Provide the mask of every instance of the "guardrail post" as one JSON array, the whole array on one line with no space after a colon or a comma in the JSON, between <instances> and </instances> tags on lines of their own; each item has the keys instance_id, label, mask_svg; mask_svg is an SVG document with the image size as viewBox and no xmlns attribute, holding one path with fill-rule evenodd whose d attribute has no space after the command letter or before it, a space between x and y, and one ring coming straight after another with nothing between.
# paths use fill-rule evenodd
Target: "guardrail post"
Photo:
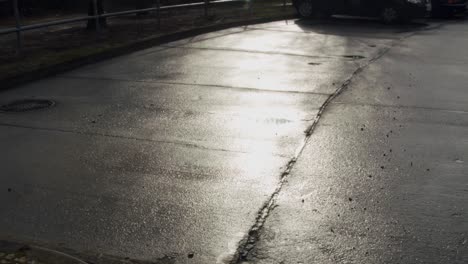
<instances>
[{"instance_id":1,"label":"guardrail post","mask_svg":"<svg viewBox=\"0 0 468 264\"><path fill-rule=\"evenodd\" d=\"M18 54L21 53L22 47L22 40L21 29L20 14L18 4L18 0L13 0L14 15L15 17L16 27L17 45L17 52Z\"/></svg>"},{"instance_id":2,"label":"guardrail post","mask_svg":"<svg viewBox=\"0 0 468 264\"><path fill-rule=\"evenodd\" d=\"M161 25L161 21L160 8L161 4L160 6L160 0L156 0L156 8L157 24L157 28L160 29Z\"/></svg>"},{"instance_id":3,"label":"guardrail post","mask_svg":"<svg viewBox=\"0 0 468 264\"><path fill-rule=\"evenodd\" d=\"M97 0L93 0L93 10L94 10L93 14L95 17L96 34L99 36L100 32L100 15L99 13Z\"/></svg>"},{"instance_id":4,"label":"guardrail post","mask_svg":"<svg viewBox=\"0 0 468 264\"><path fill-rule=\"evenodd\" d=\"M208 9L209 7L209 0L205 0L204 11L205 17L208 17L209 13L208 15L209 11Z\"/></svg>"}]
</instances>

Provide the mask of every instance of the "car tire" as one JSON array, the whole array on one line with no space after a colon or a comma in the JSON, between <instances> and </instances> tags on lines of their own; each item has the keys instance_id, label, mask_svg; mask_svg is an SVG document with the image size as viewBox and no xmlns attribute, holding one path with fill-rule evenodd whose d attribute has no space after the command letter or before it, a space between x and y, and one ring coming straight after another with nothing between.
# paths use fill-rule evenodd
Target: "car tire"
<instances>
[{"instance_id":1,"label":"car tire","mask_svg":"<svg viewBox=\"0 0 468 264\"><path fill-rule=\"evenodd\" d=\"M406 20L402 10L395 5L387 5L382 8L380 17L384 24L393 24L397 22L404 21Z\"/></svg>"},{"instance_id":2,"label":"car tire","mask_svg":"<svg viewBox=\"0 0 468 264\"><path fill-rule=\"evenodd\" d=\"M313 16L314 14L314 0L296 0L295 2L294 0L294 5L300 17L307 18L309 18Z\"/></svg>"},{"instance_id":3,"label":"car tire","mask_svg":"<svg viewBox=\"0 0 468 264\"><path fill-rule=\"evenodd\" d=\"M307 18L327 19L328 18L332 16L332 12L330 8L327 8L327 4L322 4L324 3L319 1L321 0L293 0L293 3L300 17Z\"/></svg>"}]
</instances>

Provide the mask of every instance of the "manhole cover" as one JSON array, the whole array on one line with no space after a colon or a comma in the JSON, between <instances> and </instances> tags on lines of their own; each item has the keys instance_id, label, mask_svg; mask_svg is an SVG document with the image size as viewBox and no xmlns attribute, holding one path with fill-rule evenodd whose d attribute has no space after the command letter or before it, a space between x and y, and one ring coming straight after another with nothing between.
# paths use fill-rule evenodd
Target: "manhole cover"
<instances>
[{"instance_id":1,"label":"manhole cover","mask_svg":"<svg viewBox=\"0 0 468 264\"><path fill-rule=\"evenodd\" d=\"M50 100L40 99L25 99L23 100L17 100L0 106L0 111L3 112L23 112L41 109L47 108L51 107L55 105L55 102Z\"/></svg>"}]
</instances>

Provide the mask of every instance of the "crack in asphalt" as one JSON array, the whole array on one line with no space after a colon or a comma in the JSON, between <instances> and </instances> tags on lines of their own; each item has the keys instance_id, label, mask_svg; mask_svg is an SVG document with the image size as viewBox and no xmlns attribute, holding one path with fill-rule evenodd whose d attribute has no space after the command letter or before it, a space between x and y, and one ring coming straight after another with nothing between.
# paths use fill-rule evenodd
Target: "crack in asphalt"
<instances>
[{"instance_id":1,"label":"crack in asphalt","mask_svg":"<svg viewBox=\"0 0 468 264\"><path fill-rule=\"evenodd\" d=\"M196 43L223 37L236 34L244 33L244 32L253 30L254 29L245 28L243 29L235 32L231 32L210 37L196 40L194 39L199 36L197 36L191 37L188 42L188 43L177 44L172 46L172 45L163 44L161 45L153 46L155 47L149 49L154 49L160 47L162 47L162 49L152 50L147 51L149 52L138 52L137 57L139 57L164 51L181 46L189 44ZM178 42L183 40L178 40L174 42ZM222 32L223 30L219 31L214 31L217 32Z\"/></svg>"},{"instance_id":2,"label":"crack in asphalt","mask_svg":"<svg viewBox=\"0 0 468 264\"><path fill-rule=\"evenodd\" d=\"M276 206L276 201L290 173L311 137L326 109L328 105L345 90L349 87L355 77L364 71L363 70L373 63L381 58L391 50L396 45L406 39L416 34L416 32L412 32L393 41L390 45L383 48L372 58L356 69L336 91L327 98L320 108L312 124L305 130L305 137L301 145L297 149L296 153L288 163L285 170L281 173L279 182L275 190L258 212L255 222L251 227L246 236L239 242L237 250L234 254L233 258L227 263L231 264L239 264L249 259L250 254L260 239L260 234L267 219L270 214Z\"/></svg>"},{"instance_id":3,"label":"crack in asphalt","mask_svg":"<svg viewBox=\"0 0 468 264\"><path fill-rule=\"evenodd\" d=\"M401 105L376 104L366 103L347 102L343 101L344 102L333 102L333 104L340 105L348 105L361 106L365 106L381 108L395 108L399 109L404 108L404 109L423 110L436 111L443 112L459 114L468 114L468 111L452 109L448 109L432 107L422 106Z\"/></svg>"},{"instance_id":4,"label":"crack in asphalt","mask_svg":"<svg viewBox=\"0 0 468 264\"><path fill-rule=\"evenodd\" d=\"M235 52L244 53L261 54L270 55L283 56L302 57L316 59L341 59L345 61L352 61L359 60L359 58L351 58L347 55L331 55L325 56L315 55L311 55L295 53L282 52L272 51L250 50L246 49L222 48L210 47L195 47L187 46L181 45L183 46L171 47L172 48L186 49L205 50L220 51ZM160 46L163 47L170 47L168 46Z\"/></svg>"},{"instance_id":5,"label":"crack in asphalt","mask_svg":"<svg viewBox=\"0 0 468 264\"><path fill-rule=\"evenodd\" d=\"M154 80L135 80L129 79L111 78L107 78L87 76L83 76L63 75L56 78L71 79L93 80L102 81L109 81L128 82L145 83L165 85L171 85L192 86L201 87L220 88L237 90L242 91L260 92L283 93L301 94L330 96L330 93L313 92L305 91L283 90L278 90L257 88L237 86L220 85L212 84L191 83L177 82L169 82Z\"/></svg>"},{"instance_id":6,"label":"crack in asphalt","mask_svg":"<svg viewBox=\"0 0 468 264\"><path fill-rule=\"evenodd\" d=\"M270 28L256 28L254 27L249 30L254 31L269 31L273 32L292 33L304 34L317 35L317 31L305 30L299 31ZM398 39L398 37L393 37L373 36L372 34L368 34L368 36L364 36L364 38L369 39L376 39L391 40ZM340 34L340 36L351 37L363 37L362 35L352 34L347 33L349 34L344 33L346 34ZM404 32L398 32L401 33L406 33Z\"/></svg>"},{"instance_id":7,"label":"crack in asphalt","mask_svg":"<svg viewBox=\"0 0 468 264\"><path fill-rule=\"evenodd\" d=\"M240 34L245 32L255 30L253 29L248 28L248 26L243 26L245 27L236 27L239 28L243 28L238 31L225 33L226 34L221 34L210 37L205 38L201 38L197 40L195 40L196 37L200 37L199 36L195 36L190 38L187 43L184 43L172 45L170 43L161 45L160 46L171 48L177 47L189 44L202 42L205 41L223 37L233 35ZM219 31L217 32L221 32L223 31Z\"/></svg>"},{"instance_id":8,"label":"crack in asphalt","mask_svg":"<svg viewBox=\"0 0 468 264\"><path fill-rule=\"evenodd\" d=\"M144 138L133 137L120 135L114 135L110 134L93 132L73 130L69 130L57 128L52 128L32 126L22 125L19 124L3 123L0 122L0 127L9 127L29 129L47 131L52 132L69 133L81 135L92 136L98 136L111 138L131 140L146 142L159 143L169 144L180 145L193 148L206 150L223 152L236 153L249 154L250 152L234 150L225 149L221 148L212 148L192 143L179 141L169 141L159 140ZM277 155L280 157L282 155Z\"/></svg>"}]
</instances>

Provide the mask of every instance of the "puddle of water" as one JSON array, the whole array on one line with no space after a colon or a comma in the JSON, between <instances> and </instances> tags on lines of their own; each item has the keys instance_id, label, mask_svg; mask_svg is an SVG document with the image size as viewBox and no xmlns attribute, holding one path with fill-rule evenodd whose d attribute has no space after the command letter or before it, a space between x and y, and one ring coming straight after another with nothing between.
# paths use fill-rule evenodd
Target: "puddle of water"
<instances>
[{"instance_id":1,"label":"puddle of water","mask_svg":"<svg viewBox=\"0 0 468 264\"><path fill-rule=\"evenodd\" d=\"M366 57L359 55L343 55L344 59L345 58L356 60L363 59Z\"/></svg>"}]
</instances>

